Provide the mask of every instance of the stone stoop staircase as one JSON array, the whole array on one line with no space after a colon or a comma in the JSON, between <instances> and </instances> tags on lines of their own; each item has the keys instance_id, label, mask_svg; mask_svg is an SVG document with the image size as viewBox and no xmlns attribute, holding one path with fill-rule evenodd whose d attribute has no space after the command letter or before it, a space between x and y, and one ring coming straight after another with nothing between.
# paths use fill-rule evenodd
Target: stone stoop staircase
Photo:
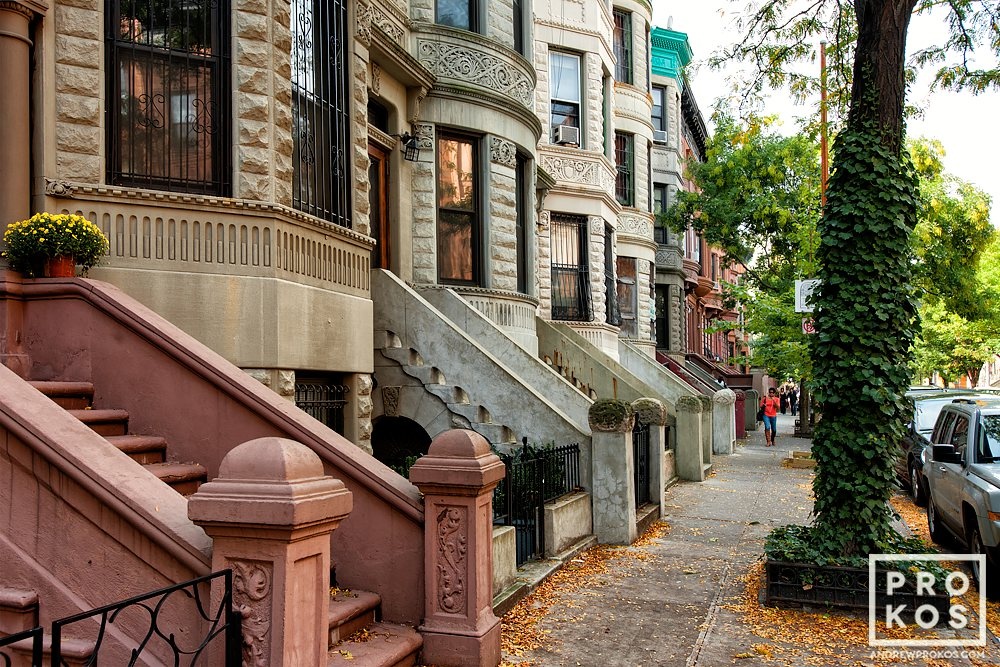
<instances>
[{"instance_id":1,"label":"stone stoop staircase","mask_svg":"<svg viewBox=\"0 0 1000 667\"><path fill-rule=\"evenodd\" d=\"M94 388L91 382L30 381L30 384L109 442L181 494L187 496L193 494L207 478L206 468L196 463L168 462L166 440L160 436L129 434L129 412L121 409L92 409Z\"/></svg>"},{"instance_id":2,"label":"stone stoop staircase","mask_svg":"<svg viewBox=\"0 0 1000 667\"><path fill-rule=\"evenodd\" d=\"M351 591L334 588L331 592L329 612L329 639L328 666L361 667L411 667L418 664L417 658L424 642L416 630L408 626L378 622L380 599L378 594L362 591Z\"/></svg>"},{"instance_id":3,"label":"stone stoop staircase","mask_svg":"<svg viewBox=\"0 0 1000 667\"><path fill-rule=\"evenodd\" d=\"M39 599L36 591L4 587L0 587L0 635L5 636L15 634L35 628L39 622ZM61 644L61 654L66 667L80 667L91 664L97 664L92 661L95 648L94 642L63 637ZM13 662L6 662L3 655L0 655L0 664L19 666L29 666L31 662L31 640L23 640L2 649ZM46 633L43 639L43 662L47 664L51 661L51 635Z\"/></svg>"},{"instance_id":4,"label":"stone stoop staircase","mask_svg":"<svg viewBox=\"0 0 1000 667\"><path fill-rule=\"evenodd\" d=\"M440 368L427 365L418 351L403 344L399 336L394 331L375 331L375 349L386 358L397 362L404 373L420 382L428 392L439 398L446 406L452 417L452 427L471 429L482 435L493 445L516 445L515 433L507 426L493 422L490 412L486 407L471 402L468 394L462 387L448 383L444 374Z\"/></svg>"}]
</instances>

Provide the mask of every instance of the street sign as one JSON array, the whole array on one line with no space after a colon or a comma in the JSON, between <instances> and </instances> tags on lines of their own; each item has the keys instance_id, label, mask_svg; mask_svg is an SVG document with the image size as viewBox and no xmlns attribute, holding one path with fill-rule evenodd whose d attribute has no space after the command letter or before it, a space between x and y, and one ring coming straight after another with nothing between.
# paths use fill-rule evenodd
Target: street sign
<instances>
[{"instance_id":1,"label":"street sign","mask_svg":"<svg viewBox=\"0 0 1000 667\"><path fill-rule=\"evenodd\" d=\"M817 279L808 279L804 280L795 280L795 312L806 313L813 312L814 308L808 301L809 297L818 286L820 281Z\"/></svg>"},{"instance_id":2,"label":"street sign","mask_svg":"<svg viewBox=\"0 0 1000 667\"><path fill-rule=\"evenodd\" d=\"M805 317L802 321L802 334L815 334L816 332L814 320L810 317Z\"/></svg>"}]
</instances>

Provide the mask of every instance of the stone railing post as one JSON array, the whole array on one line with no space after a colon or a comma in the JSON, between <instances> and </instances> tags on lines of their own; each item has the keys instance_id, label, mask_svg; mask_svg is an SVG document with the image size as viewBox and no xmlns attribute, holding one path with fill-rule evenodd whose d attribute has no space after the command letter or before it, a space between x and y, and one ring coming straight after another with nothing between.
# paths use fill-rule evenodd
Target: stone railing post
<instances>
[{"instance_id":1,"label":"stone railing post","mask_svg":"<svg viewBox=\"0 0 1000 667\"><path fill-rule=\"evenodd\" d=\"M600 543L629 544L637 538L634 481L634 457L632 444L632 431L634 424L634 414L630 403L611 399L597 400L590 408L588 417L592 435L592 472L593 524L594 532Z\"/></svg>"},{"instance_id":2,"label":"stone railing post","mask_svg":"<svg viewBox=\"0 0 1000 667\"><path fill-rule=\"evenodd\" d=\"M660 517L665 517L665 495L664 454L668 444L666 438L666 426L668 419L667 409L660 401L652 398L640 398L632 403L633 410L640 421L650 426L650 459L649 464L651 468L649 493L651 500L659 506Z\"/></svg>"},{"instance_id":3,"label":"stone railing post","mask_svg":"<svg viewBox=\"0 0 1000 667\"><path fill-rule=\"evenodd\" d=\"M339 480L325 475L321 459L305 445L286 439L270 437L245 442L227 453L220 466L219 477L201 486L188 502L188 516L213 538L212 570L233 569L233 606L243 613L243 665L300 665L304 667L318 667L327 665L329 610L330 535L352 509L352 495Z\"/></svg>"},{"instance_id":4,"label":"stone railing post","mask_svg":"<svg viewBox=\"0 0 1000 667\"><path fill-rule=\"evenodd\" d=\"M735 406L734 410L735 416L735 439L741 440L746 438L746 413L745 409L746 393L742 390L735 390Z\"/></svg>"},{"instance_id":5,"label":"stone railing post","mask_svg":"<svg viewBox=\"0 0 1000 667\"><path fill-rule=\"evenodd\" d=\"M427 454L410 467L409 478L424 495L425 519L424 561L425 579L425 615L420 631L424 639L422 658L424 663L445 667L494 667L500 663L500 624L492 609L493 584L492 541L492 491L504 476L506 468L481 435L469 430L450 430L433 439Z\"/></svg>"},{"instance_id":6,"label":"stone railing post","mask_svg":"<svg viewBox=\"0 0 1000 667\"><path fill-rule=\"evenodd\" d=\"M733 453L735 440L735 421L734 406L736 399L735 391L727 388L723 388L715 393L712 399L713 409L713 444L712 448L713 454L722 455L728 455Z\"/></svg>"},{"instance_id":7,"label":"stone railing post","mask_svg":"<svg viewBox=\"0 0 1000 667\"><path fill-rule=\"evenodd\" d=\"M747 431L756 431L758 427L756 416L759 407L760 397L759 393L755 390L750 389L745 392L746 399L744 404L745 414L745 423Z\"/></svg>"},{"instance_id":8,"label":"stone railing post","mask_svg":"<svg viewBox=\"0 0 1000 667\"><path fill-rule=\"evenodd\" d=\"M713 432L713 402L711 397L699 394L698 398L702 405L702 410L701 414L702 422L702 460L704 465L710 465L712 460Z\"/></svg>"},{"instance_id":9,"label":"stone railing post","mask_svg":"<svg viewBox=\"0 0 1000 667\"><path fill-rule=\"evenodd\" d=\"M704 481L704 471L702 445L702 403L698 396L682 396L677 401L676 405L677 415L675 460L677 473L680 478L693 481Z\"/></svg>"}]
</instances>

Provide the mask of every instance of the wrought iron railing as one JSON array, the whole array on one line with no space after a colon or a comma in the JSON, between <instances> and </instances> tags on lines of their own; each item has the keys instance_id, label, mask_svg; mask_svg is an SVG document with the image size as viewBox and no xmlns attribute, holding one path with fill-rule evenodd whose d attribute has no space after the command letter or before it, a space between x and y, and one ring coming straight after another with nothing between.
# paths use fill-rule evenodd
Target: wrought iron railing
<instances>
[{"instance_id":1,"label":"wrought iron railing","mask_svg":"<svg viewBox=\"0 0 1000 667\"><path fill-rule=\"evenodd\" d=\"M36 627L31 629L13 634L0 638L0 667L10 667L14 664L13 645L24 642L24 648L19 647L22 653L27 647L29 641L31 648L31 667L42 667L43 651L42 652L43 627Z\"/></svg>"},{"instance_id":2,"label":"wrought iron railing","mask_svg":"<svg viewBox=\"0 0 1000 667\"><path fill-rule=\"evenodd\" d=\"M62 655L64 629L74 626L74 637L93 635L93 623L97 624L92 655L85 665L96 667L102 646L116 624L129 626L129 635L142 637L137 646L131 647L129 666L146 663L142 658L143 652L156 653L154 660L173 665L208 665L210 647L221 637L225 667L240 667L242 660L241 616L232 606L232 570L225 570L54 621L52 625L52 666L61 667L67 664ZM209 624L207 633L200 639L177 633L174 628L161 627L161 614L175 614L179 612L178 605L184 605L185 618L193 621L199 619ZM223 594L214 611L205 593L217 579L221 582ZM148 629L136 631L136 625L146 624Z\"/></svg>"},{"instance_id":3,"label":"wrought iron railing","mask_svg":"<svg viewBox=\"0 0 1000 667\"><path fill-rule=\"evenodd\" d=\"M542 556L545 550L544 529L544 504L561 496L580 489L579 443L545 449L533 448L526 446L513 455L499 454L507 467L506 476L494 491L493 506L495 525L514 526L516 530L517 564Z\"/></svg>"},{"instance_id":4,"label":"wrought iron railing","mask_svg":"<svg viewBox=\"0 0 1000 667\"><path fill-rule=\"evenodd\" d=\"M635 507L638 508L651 501L650 488L651 481L650 458L650 425L641 423L637 417L633 430L633 461L634 493Z\"/></svg>"},{"instance_id":5,"label":"wrought iron railing","mask_svg":"<svg viewBox=\"0 0 1000 667\"><path fill-rule=\"evenodd\" d=\"M340 434L344 434L344 411L347 401L346 396L349 390L347 386L339 384L317 381L296 382L295 389L295 405L308 414Z\"/></svg>"}]
</instances>

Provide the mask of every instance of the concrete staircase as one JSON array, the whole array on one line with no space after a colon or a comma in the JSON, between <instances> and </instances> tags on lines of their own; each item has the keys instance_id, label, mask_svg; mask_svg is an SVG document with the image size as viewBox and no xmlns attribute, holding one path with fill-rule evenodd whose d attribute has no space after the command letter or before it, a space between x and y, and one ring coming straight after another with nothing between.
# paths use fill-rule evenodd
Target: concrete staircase
<instances>
[{"instance_id":1,"label":"concrete staircase","mask_svg":"<svg viewBox=\"0 0 1000 667\"><path fill-rule=\"evenodd\" d=\"M30 384L83 423L179 493L186 496L193 494L207 479L207 471L201 464L172 462L168 460L166 440L160 436L133 434L129 433L129 412L122 409L93 409L94 388L92 383L82 382L31 381Z\"/></svg>"},{"instance_id":2,"label":"concrete staircase","mask_svg":"<svg viewBox=\"0 0 1000 667\"><path fill-rule=\"evenodd\" d=\"M451 427L471 429L482 435L493 445L516 444L516 438L513 430L506 425L495 423L490 412L485 406L472 402L467 391L462 387L448 382L443 371L438 367L426 364L420 353L415 349L404 345L399 335L392 331L380 330L375 332L375 350L385 358L395 361L405 374L419 381L428 392L440 399L451 415Z\"/></svg>"}]
</instances>

